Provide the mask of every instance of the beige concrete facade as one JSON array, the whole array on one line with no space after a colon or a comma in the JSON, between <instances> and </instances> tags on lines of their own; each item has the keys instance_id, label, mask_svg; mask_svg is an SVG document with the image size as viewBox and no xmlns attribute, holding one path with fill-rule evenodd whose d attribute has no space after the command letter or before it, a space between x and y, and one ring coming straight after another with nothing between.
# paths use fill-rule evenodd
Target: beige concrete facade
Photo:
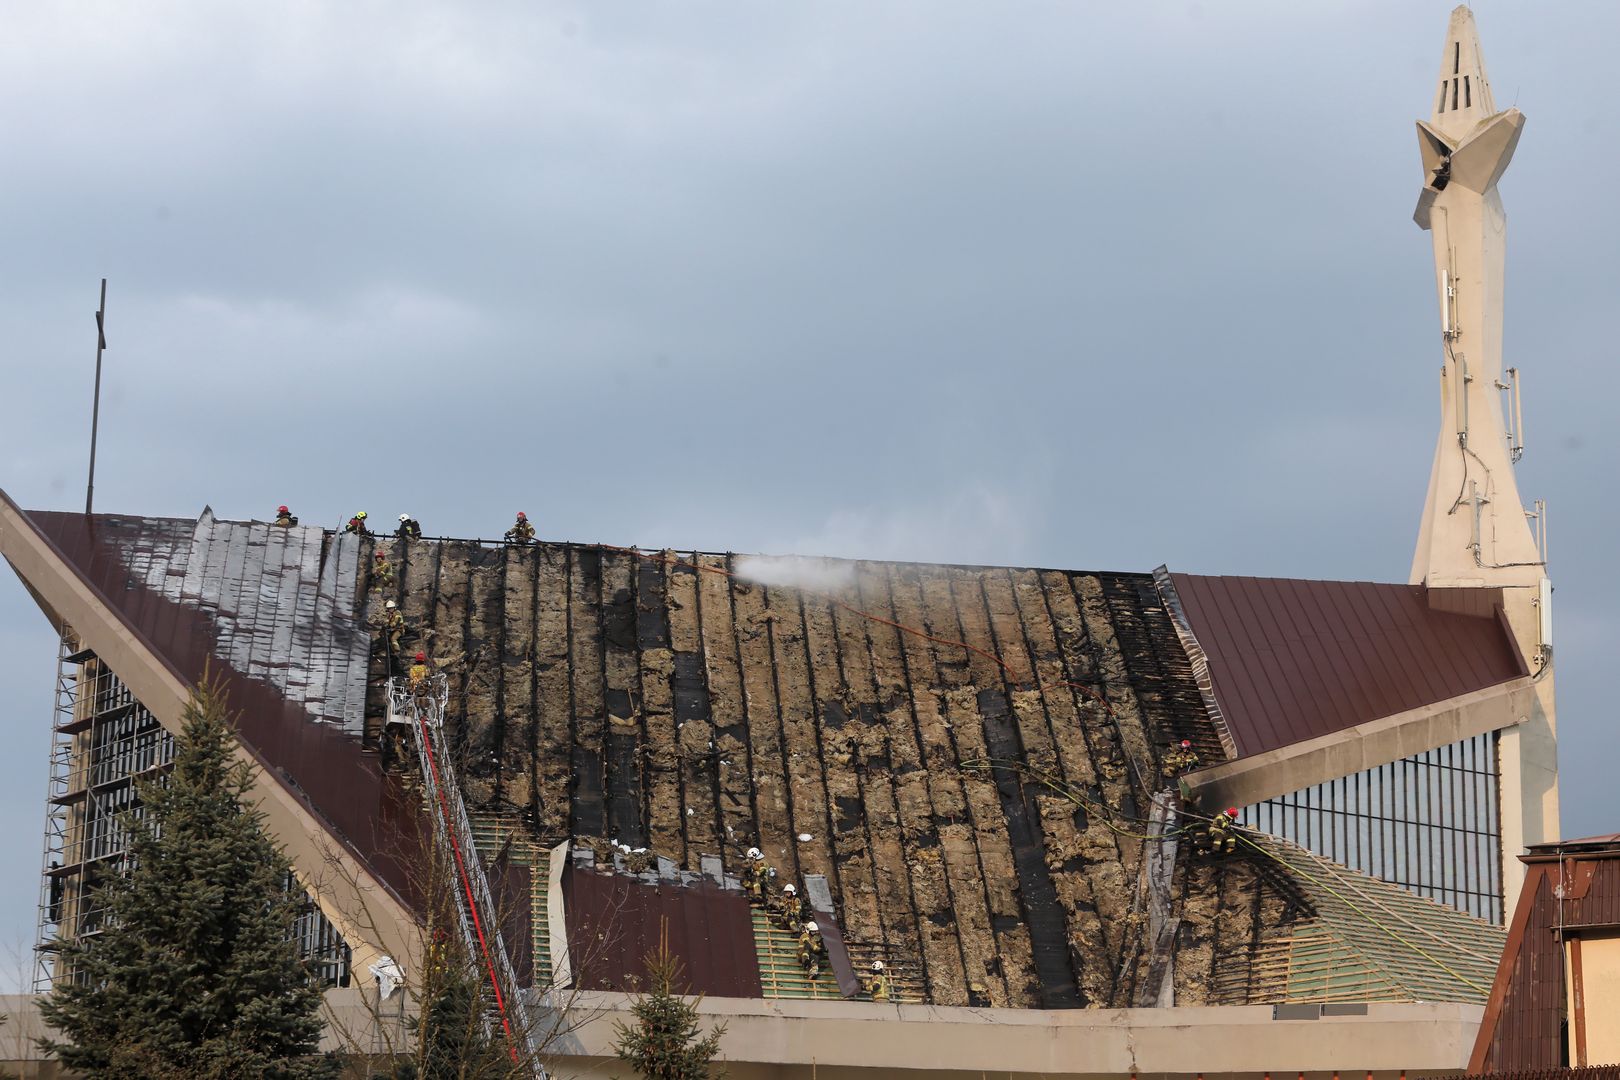
<instances>
[{"instance_id":1,"label":"beige concrete facade","mask_svg":"<svg viewBox=\"0 0 1620 1080\"><path fill-rule=\"evenodd\" d=\"M1369 1005L1365 1014L1276 1020L1270 1006L1202 1008L1048 1011L717 998L699 1003L705 1021L727 1025L720 1054L730 1077L824 1080L901 1076L921 1080L994 1077L1006 1080L1117 1080L1121 1077L1257 1077L1295 1073L1373 1075L1381 1080L1461 1071L1483 1014L1480 1005ZM631 1017L625 994L580 994L571 999L573 1030L552 1043L547 1064L556 1079L622 1077L627 1071L613 1056L614 1025ZM21 996L0 999L0 1006L11 1018L0 1032L0 1060L26 1077L45 1075L31 1039L43 1033L33 997ZM332 991L327 1000L343 1026L356 1034L360 1046L328 1037L328 1049L367 1049L374 1010L357 991Z\"/></svg>"},{"instance_id":2,"label":"beige concrete facade","mask_svg":"<svg viewBox=\"0 0 1620 1080\"><path fill-rule=\"evenodd\" d=\"M1564 973L1567 1015L1570 1019L1571 1065L1620 1065L1620 1024L1615 1018L1620 1015L1620 934L1597 934L1584 932L1565 941Z\"/></svg>"}]
</instances>

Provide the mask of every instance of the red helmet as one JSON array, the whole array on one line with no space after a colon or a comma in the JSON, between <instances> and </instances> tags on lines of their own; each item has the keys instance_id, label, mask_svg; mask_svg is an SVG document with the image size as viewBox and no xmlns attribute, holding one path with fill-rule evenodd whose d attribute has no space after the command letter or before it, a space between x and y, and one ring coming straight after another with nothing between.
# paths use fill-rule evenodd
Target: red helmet
<instances>
[{"instance_id":1,"label":"red helmet","mask_svg":"<svg viewBox=\"0 0 1620 1080\"><path fill-rule=\"evenodd\" d=\"M1192 746L1190 740L1185 739L1181 740L1180 747L1183 749L1188 749Z\"/></svg>"},{"instance_id":2,"label":"red helmet","mask_svg":"<svg viewBox=\"0 0 1620 1080\"><path fill-rule=\"evenodd\" d=\"M383 551L380 550L375 553L375 559L378 561L384 561L386 556Z\"/></svg>"},{"instance_id":3,"label":"red helmet","mask_svg":"<svg viewBox=\"0 0 1620 1080\"><path fill-rule=\"evenodd\" d=\"M286 514L290 512L288 507L286 505L278 506L277 512L280 514Z\"/></svg>"},{"instance_id":4,"label":"red helmet","mask_svg":"<svg viewBox=\"0 0 1620 1080\"><path fill-rule=\"evenodd\" d=\"M1239 810L1235 807L1229 807L1226 811L1227 816L1236 819L1239 815Z\"/></svg>"},{"instance_id":5,"label":"red helmet","mask_svg":"<svg viewBox=\"0 0 1620 1080\"><path fill-rule=\"evenodd\" d=\"M518 511L516 516L518 520L526 520L526 515L523 511Z\"/></svg>"},{"instance_id":6,"label":"red helmet","mask_svg":"<svg viewBox=\"0 0 1620 1080\"><path fill-rule=\"evenodd\" d=\"M415 661L419 663L425 662L426 658L424 652L419 652L415 654Z\"/></svg>"}]
</instances>

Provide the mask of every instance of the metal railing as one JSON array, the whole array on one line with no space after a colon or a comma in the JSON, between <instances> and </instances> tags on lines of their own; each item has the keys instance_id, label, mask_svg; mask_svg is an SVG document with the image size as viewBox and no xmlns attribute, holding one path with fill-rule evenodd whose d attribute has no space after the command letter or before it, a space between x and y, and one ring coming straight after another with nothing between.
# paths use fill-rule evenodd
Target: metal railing
<instances>
[{"instance_id":1,"label":"metal railing","mask_svg":"<svg viewBox=\"0 0 1620 1080\"><path fill-rule=\"evenodd\" d=\"M458 921L469 956L482 962L491 983L497 1013L485 1016L486 1034L493 1039L497 1026L505 1033L514 1062L521 1052L542 1080L547 1075L539 1060L539 1048L517 976L501 933L497 909L492 896L444 734L443 722L448 696L448 678L442 674L429 676L418 691L389 678L389 723L406 723L414 732L421 775L433 819L436 842L458 880L454 891Z\"/></svg>"}]
</instances>

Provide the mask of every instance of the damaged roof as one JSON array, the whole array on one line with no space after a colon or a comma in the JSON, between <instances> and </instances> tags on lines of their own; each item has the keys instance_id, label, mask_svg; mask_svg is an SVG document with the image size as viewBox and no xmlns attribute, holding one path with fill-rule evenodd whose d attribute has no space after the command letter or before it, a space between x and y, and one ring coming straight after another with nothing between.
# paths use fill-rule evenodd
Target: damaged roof
<instances>
[{"instance_id":1,"label":"damaged roof","mask_svg":"<svg viewBox=\"0 0 1620 1080\"><path fill-rule=\"evenodd\" d=\"M406 654L422 647L451 678L448 720L472 811L521 821L537 842L599 837L646 848L691 869L715 854L735 874L746 848L759 845L787 881L825 875L851 952L891 958L918 971L930 1002L1048 1008L1158 1004L1227 1004L1292 999L1264 975L1280 935L1331 922L1355 951L1368 939L1341 929L1355 921L1312 892L1303 866L1264 844L1212 862L1180 843L1163 884L1153 884L1145 822L1154 796L1169 786L1160 755L1187 738L1207 765L1228 755L1160 588L1150 574L832 560L782 561L558 543L519 546L452 540L361 539L260 524L35 513L33 523L137 630L170 643L178 671L194 680L205 663L222 663L238 678L246 739L388 878L391 841L366 821L402 818L398 781L414 757L381 731L389 653L377 628L385 600L397 600L407 617ZM1478 1000L1467 979L1420 986L1426 1000ZM390 565L391 581L371 577L377 550Z\"/></svg>"}]
</instances>

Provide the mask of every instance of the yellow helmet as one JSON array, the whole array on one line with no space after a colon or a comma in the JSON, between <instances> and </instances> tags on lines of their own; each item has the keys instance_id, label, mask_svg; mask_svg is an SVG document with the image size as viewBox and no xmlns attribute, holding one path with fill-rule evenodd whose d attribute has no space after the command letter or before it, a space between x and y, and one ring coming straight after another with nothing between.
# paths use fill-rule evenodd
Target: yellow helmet
<instances>
[{"instance_id":1,"label":"yellow helmet","mask_svg":"<svg viewBox=\"0 0 1620 1080\"><path fill-rule=\"evenodd\" d=\"M356 517L360 519L364 519L368 516L366 511L362 510L357 513Z\"/></svg>"}]
</instances>

